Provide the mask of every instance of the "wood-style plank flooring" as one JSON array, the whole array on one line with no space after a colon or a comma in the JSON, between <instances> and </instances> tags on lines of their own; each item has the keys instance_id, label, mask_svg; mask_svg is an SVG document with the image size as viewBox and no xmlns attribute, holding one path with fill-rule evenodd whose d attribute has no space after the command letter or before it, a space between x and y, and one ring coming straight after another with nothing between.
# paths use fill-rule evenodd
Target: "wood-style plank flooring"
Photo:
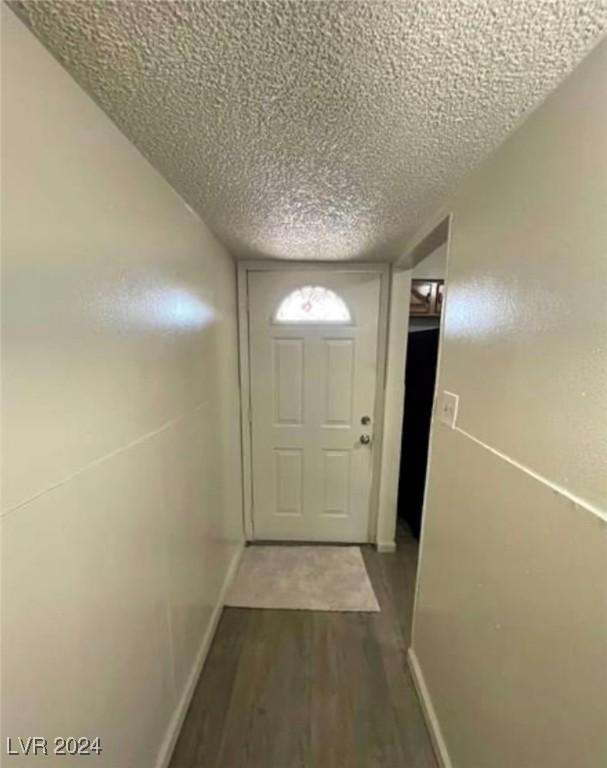
<instances>
[{"instance_id":1,"label":"wood-style plank flooring","mask_svg":"<svg viewBox=\"0 0 607 768\"><path fill-rule=\"evenodd\" d=\"M371 547L362 547L366 565L381 607L379 614L237 609L225 608L175 749L170 768L412 768L437 768L405 657L408 646L418 544L404 531L399 532L397 553L380 555Z\"/></svg>"}]
</instances>

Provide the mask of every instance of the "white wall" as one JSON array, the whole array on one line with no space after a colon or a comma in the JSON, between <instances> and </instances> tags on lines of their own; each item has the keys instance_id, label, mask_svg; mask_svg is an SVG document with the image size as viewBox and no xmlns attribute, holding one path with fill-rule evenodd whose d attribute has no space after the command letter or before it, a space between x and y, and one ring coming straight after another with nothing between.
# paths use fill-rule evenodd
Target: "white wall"
<instances>
[{"instance_id":1,"label":"white wall","mask_svg":"<svg viewBox=\"0 0 607 768\"><path fill-rule=\"evenodd\" d=\"M453 768L599 768L607 758L607 308L607 216L607 45L605 41L472 178L454 204L439 390L449 390L461 396L456 430L434 422L413 641L413 662L418 662Z\"/></svg>"},{"instance_id":2,"label":"white wall","mask_svg":"<svg viewBox=\"0 0 607 768\"><path fill-rule=\"evenodd\" d=\"M435 279L439 280L445 278L446 266L447 244L443 243L434 250L414 266L412 274L412 279Z\"/></svg>"},{"instance_id":3,"label":"white wall","mask_svg":"<svg viewBox=\"0 0 607 768\"><path fill-rule=\"evenodd\" d=\"M235 272L233 262L208 230L13 14L2 5L3 506L2 595L3 735L101 736L104 750L100 758L71 758L70 764L117 768L153 768L195 664L230 566L241 545L241 488L238 410ZM31 759L11 758L11 765L32 765Z\"/></svg>"}]
</instances>

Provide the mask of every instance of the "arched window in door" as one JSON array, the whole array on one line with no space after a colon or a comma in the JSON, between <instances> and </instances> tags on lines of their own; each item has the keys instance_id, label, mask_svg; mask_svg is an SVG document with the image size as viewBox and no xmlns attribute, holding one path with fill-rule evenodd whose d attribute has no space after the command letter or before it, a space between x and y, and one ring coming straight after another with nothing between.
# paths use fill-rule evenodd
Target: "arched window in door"
<instances>
[{"instance_id":1,"label":"arched window in door","mask_svg":"<svg viewBox=\"0 0 607 768\"><path fill-rule=\"evenodd\" d=\"M274 318L275 323L309 323L346 324L351 322L351 314L345 301L333 291L323 286L306 285L295 289L282 300L275 313Z\"/></svg>"}]
</instances>

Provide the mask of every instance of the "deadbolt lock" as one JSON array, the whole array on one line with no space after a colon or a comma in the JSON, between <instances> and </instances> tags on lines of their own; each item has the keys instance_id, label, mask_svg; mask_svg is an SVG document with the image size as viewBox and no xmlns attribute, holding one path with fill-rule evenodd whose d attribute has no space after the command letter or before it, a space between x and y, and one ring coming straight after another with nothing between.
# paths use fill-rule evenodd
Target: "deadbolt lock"
<instances>
[{"instance_id":1,"label":"deadbolt lock","mask_svg":"<svg viewBox=\"0 0 607 768\"><path fill-rule=\"evenodd\" d=\"M361 420L361 424L364 425L369 425L371 422L371 417L364 415L366 416L362 416Z\"/></svg>"}]
</instances>

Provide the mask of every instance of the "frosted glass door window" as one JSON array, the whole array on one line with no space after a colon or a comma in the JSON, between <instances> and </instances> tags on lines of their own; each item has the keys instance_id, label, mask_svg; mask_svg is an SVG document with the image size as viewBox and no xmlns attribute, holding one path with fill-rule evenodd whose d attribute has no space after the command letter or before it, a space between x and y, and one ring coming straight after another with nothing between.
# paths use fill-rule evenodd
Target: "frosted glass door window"
<instances>
[{"instance_id":1,"label":"frosted glass door window","mask_svg":"<svg viewBox=\"0 0 607 768\"><path fill-rule=\"evenodd\" d=\"M351 322L351 314L344 300L333 291L321 286L304 286L294 290L285 297L280 304L275 314L274 320L278 323L300 323L304 322L317 323L334 323L341 324Z\"/></svg>"}]
</instances>

